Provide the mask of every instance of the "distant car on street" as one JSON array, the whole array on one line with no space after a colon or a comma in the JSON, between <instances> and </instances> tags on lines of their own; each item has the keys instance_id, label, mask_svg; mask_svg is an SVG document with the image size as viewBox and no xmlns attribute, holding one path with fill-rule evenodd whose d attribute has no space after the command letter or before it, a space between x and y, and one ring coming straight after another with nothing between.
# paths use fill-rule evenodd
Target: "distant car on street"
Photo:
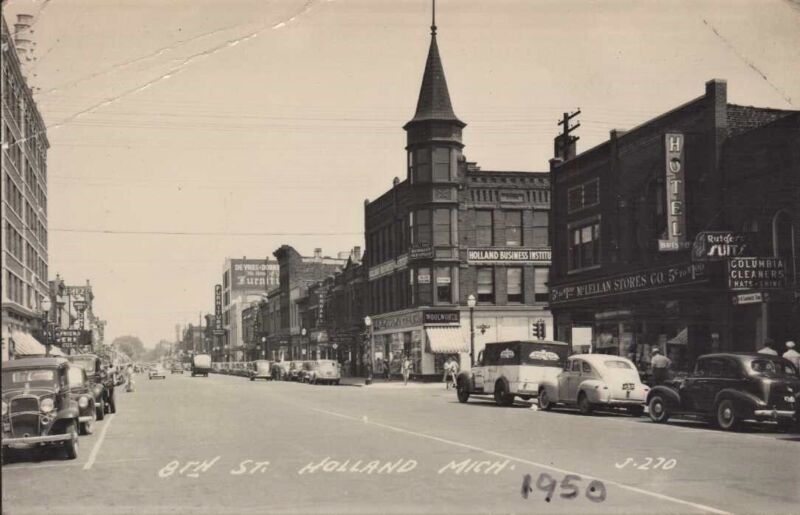
<instances>
[{"instance_id":1,"label":"distant car on street","mask_svg":"<svg viewBox=\"0 0 800 515\"><path fill-rule=\"evenodd\" d=\"M183 370L183 365L180 363L173 363L170 370L171 374L183 374L184 368Z\"/></svg>"},{"instance_id":2,"label":"distant car on street","mask_svg":"<svg viewBox=\"0 0 800 515\"><path fill-rule=\"evenodd\" d=\"M191 376L194 377L197 375L201 375L205 377L210 373L212 369L212 365L211 356L207 354L198 354L192 357L191 372Z\"/></svg>"},{"instance_id":3,"label":"distant car on street","mask_svg":"<svg viewBox=\"0 0 800 515\"><path fill-rule=\"evenodd\" d=\"M272 380L272 362L265 360L256 360L252 362L251 361L249 370L250 374L250 380L253 381L256 379Z\"/></svg>"},{"instance_id":4,"label":"distant car on street","mask_svg":"<svg viewBox=\"0 0 800 515\"><path fill-rule=\"evenodd\" d=\"M542 410L549 410L556 405L577 406L582 414L590 414L594 408L600 407L615 408L625 408L629 414L638 417L644 413L644 405L650 388L641 382L635 365L629 360L623 357L601 354L577 354L569 357L562 372L554 379L547 378L539 385L538 404Z\"/></svg>"},{"instance_id":5,"label":"distant car on street","mask_svg":"<svg viewBox=\"0 0 800 515\"><path fill-rule=\"evenodd\" d=\"M65 358L20 358L4 362L2 369L2 447L23 448L30 448L38 446L60 446L68 459L77 459L78 451L79 419L80 415L78 404L70 394L68 375L70 364Z\"/></svg>"},{"instance_id":6,"label":"distant car on street","mask_svg":"<svg viewBox=\"0 0 800 515\"><path fill-rule=\"evenodd\" d=\"M798 424L798 405L800 401L800 378L797 370L791 362L781 357L757 353L717 353L699 356L693 371L688 377L653 387L648 396L649 416L656 423L666 423L672 415L697 417L709 421L723 430L736 430L744 420L775 421L785 429Z\"/></svg>"},{"instance_id":7,"label":"distant car on street","mask_svg":"<svg viewBox=\"0 0 800 515\"><path fill-rule=\"evenodd\" d=\"M148 375L148 379L151 380L155 378L158 379L166 379L166 372L161 364L157 364L150 368Z\"/></svg>"},{"instance_id":8,"label":"distant car on street","mask_svg":"<svg viewBox=\"0 0 800 515\"><path fill-rule=\"evenodd\" d=\"M310 384L324 383L331 384L339 384L340 380L340 372L338 363L333 360L319 360L315 361L309 361L304 363L301 380Z\"/></svg>"},{"instance_id":9,"label":"distant car on street","mask_svg":"<svg viewBox=\"0 0 800 515\"><path fill-rule=\"evenodd\" d=\"M287 380L290 366L290 362L286 361L275 361L272 366L272 375L274 380Z\"/></svg>"},{"instance_id":10,"label":"distant car on street","mask_svg":"<svg viewBox=\"0 0 800 515\"><path fill-rule=\"evenodd\" d=\"M487 343L484 350L480 351L476 364L469 370L461 372L457 378L457 398L462 403L466 403L471 395L492 395L498 405L509 406L513 404L515 395L527 400L537 395L541 384L548 380L554 380L562 370L570 348L570 344L554 341L509 341Z\"/></svg>"},{"instance_id":11,"label":"distant car on street","mask_svg":"<svg viewBox=\"0 0 800 515\"><path fill-rule=\"evenodd\" d=\"M304 361L291 361L289 365L288 375L287 373L286 379L290 381L301 381L301 375L304 365Z\"/></svg>"}]
</instances>

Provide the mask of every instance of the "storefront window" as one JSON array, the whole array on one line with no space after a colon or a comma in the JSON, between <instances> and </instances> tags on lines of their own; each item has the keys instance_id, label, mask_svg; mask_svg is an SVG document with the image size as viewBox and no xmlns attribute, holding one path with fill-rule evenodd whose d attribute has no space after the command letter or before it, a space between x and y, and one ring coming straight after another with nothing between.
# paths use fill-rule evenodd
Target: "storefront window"
<instances>
[{"instance_id":1,"label":"storefront window","mask_svg":"<svg viewBox=\"0 0 800 515\"><path fill-rule=\"evenodd\" d=\"M413 372L417 374L422 374L422 354L423 350L422 343L422 331L418 330L410 331L411 338L410 351L410 355L413 366Z\"/></svg>"}]
</instances>

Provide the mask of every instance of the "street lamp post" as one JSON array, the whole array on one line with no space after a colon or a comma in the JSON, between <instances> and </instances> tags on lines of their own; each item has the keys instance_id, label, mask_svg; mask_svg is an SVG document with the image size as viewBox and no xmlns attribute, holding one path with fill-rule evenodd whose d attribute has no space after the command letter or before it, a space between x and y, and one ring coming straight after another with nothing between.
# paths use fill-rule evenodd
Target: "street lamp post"
<instances>
[{"instance_id":1,"label":"street lamp post","mask_svg":"<svg viewBox=\"0 0 800 515\"><path fill-rule=\"evenodd\" d=\"M476 305L476 299L474 295L470 294L467 300L467 304L469 308L470 318L470 366L471 368L474 364L475 332L474 325L474 309Z\"/></svg>"},{"instance_id":2,"label":"street lamp post","mask_svg":"<svg viewBox=\"0 0 800 515\"><path fill-rule=\"evenodd\" d=\"M374 356L374 337L372 325L372 320L370 316L365 316L364 323L367 328L369 332L370 343L369 358L368 366L367 371L367 377L364 384L371 385L373 378Z\"/></svg>"},{"instance_id":3,"label":"street lamp post","mask_svg":"<svg viewBox=\"0 0 800 515\"><path fill-rule=\"evenodd\" d=\"M49 316L49 312L51 308L51 302L48 297L44 297L41 302L42 316L42 334L45 341L45 356L50 357L51 343Z\"/></svg>"}]
</instances>

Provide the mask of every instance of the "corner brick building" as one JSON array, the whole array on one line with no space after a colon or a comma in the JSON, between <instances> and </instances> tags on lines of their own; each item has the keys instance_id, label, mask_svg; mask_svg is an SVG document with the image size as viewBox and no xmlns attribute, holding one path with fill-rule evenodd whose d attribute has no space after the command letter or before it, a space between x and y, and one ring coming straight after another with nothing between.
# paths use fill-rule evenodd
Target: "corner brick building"
<instances>
[{"instance_id":1,"label":"corner brick building","mask_svg":"<svg viewBox=\"0 0 800 515\"><path fill-rule=\"evenodd\" d=\"M374 200L365 202L365 225L368 310L373 324L375 371L381 373L383 360L389 361L392 373L398 373L403 354L411 356L416 376L440 376L446 355L460 356L462 368L469 365L470 325L467 298L473 294L478 302L473 316L476 329L476 357L486 341L532 339L534 324L544 324L546 336L552 335L551 317L547 309L547 280L550 261L549 230L550 189L548 172L483 171L476 163L468 162L463 152L462 131L466 125L454 114L439 52L434 25L415 115L404 127L407 134L407 168L404 181L396 177L390 189Z\"/></svg>"}]
</instances>

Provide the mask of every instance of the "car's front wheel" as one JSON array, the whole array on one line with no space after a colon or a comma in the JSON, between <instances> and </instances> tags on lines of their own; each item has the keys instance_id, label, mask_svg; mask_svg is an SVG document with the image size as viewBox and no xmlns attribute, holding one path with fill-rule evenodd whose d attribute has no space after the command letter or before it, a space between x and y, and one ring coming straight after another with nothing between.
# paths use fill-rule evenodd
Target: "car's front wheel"
<instances>
[{"instance_id":1,"label":"car's front wheel","mask_svg":"<svg viewBox=\"0 0 800 515\"><path fill-rule=\"evenodd\" d=\"M66 428L65 433L71 435L71 439L64 441L64 450L66 458L72 460L78 457L79 442L78 444L78 433L77 426L75 422L71 422Z\"/></svg>"},{"instance_id":2,"label":"car's front wheel","mask_svg":"<svg viewBox=\"0 0 800 515\"><path fill-rule=\"evenodd\" d=\"M582 415L588 415L592 414L593 408L586 394L581 392L578 399L578 406L579 410Z\"/></svg>"},{"instance_id":3,"label":"car's front wheel","mask_svg":"<svg viewBox=\"0 0 800 515\"><path fill-rule=\"evenodd\" d=\"M84 422L80 424L80 434L85 435L89 435L93 434L94 430L94 423L96 420L96 411L93 410L91 420Z\"/></svg>"},{"instance_id":4,"label":"car's front wheel","mask_svg":"<svg viewBox=\"0 0 800 515\"><path fill-rule=\"evenodd\" d=\"M733 401L728 399L724 399L717 404L716 411L716 420L717 424L721 429L729 431L735 430L740 423L740 417L737 415Z\"/></svg>"},{"instance_id":5,"label":"car's front wheel","mask_svg":"<svg viewBox=\"0 0 800 515\"><path fill-rule=\"evenodd\" d=\"M107 402L107 413L108 413L112 414L116 412L116 403L115 394L112 393Z\"/></svg>"},{"instance_id":6,"label":"car's front wheel","mask_svg":"<svg viewBox=\"0 0 800 515\"><path fill-rule=\"evenodd\" d=\"M462 379L462 380L458 381L456 389L458 401L461 403L467 403L470 396L470 391L469 393L468 385L466 380Z\"/></svg>"},{"instance_id":7,"label":"car's front wheel","mask_svg":"<svg viewBox=\"0 0 800 515\"><path fill-rule=\"evenodd\" d=\"M669 409L666 400L660 395L653 395L648 403L649 411L649 415L652 421L658 423L666 423L670 417Z\"/></svg>"},{"instance_id":8,"label":"car's front wheel","mask_svg":"<svg viewBox=\"0 0 800 515\"><path fill-rule=\"evenodd\" d=\"M538 407L542 410L547 411L551 410L553 405L550 399L546 389L542 388L539 392L538 397Z\"/></svg>"},{"instance_id":9,"label":"car's front wheel","mask_svg":"<svg viewBox=\"0 0 800 515\"><path fill-rule=\"evenodd\" d=\"M105 401L101 399L100 403L96 405L96 420L100 421L104 420L105 414Z\"/></svg>"}]
</instances>

